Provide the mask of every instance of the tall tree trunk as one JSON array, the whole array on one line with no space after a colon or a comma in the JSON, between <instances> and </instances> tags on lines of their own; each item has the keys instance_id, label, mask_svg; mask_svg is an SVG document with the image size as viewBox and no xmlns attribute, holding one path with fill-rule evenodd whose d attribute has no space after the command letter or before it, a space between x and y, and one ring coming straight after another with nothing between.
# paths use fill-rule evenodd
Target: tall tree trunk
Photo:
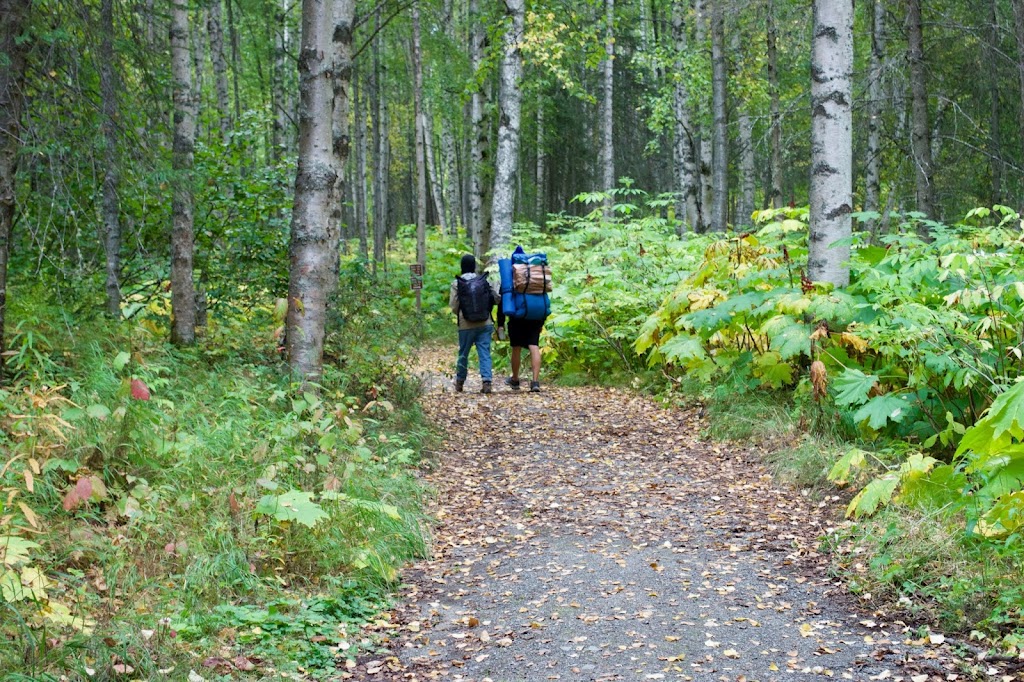
<instances>
[{"instance_id":1,"label":"tall tree trunk","mask_svg":"<svg viewBox=\"0 0 1024 682\"><path fill-rule=\"evenodd\" d=\"M536 120L536 171L535 182L536 186L535 203L535 220L542 228L546 221L546 205L545 201L547 181L547 158L545 138L545 99L543 94L538 93Z\"/></svg>"},{"instance_id":2,"label":"tall tree trunk","mask_svg":"<svg viewBox=\"0 0 1024 682\"><path fill-rule=\"evenodd\" d=\"M782 203L782 158L780 96L777 56L777 26L775 20L774 0L768 0L767 17L767 66L770 106L770 182L765 204L773 208L779 208Z\"/></svg>"},{"instance_id":3,"label":"tall tree trunk","mask_svg":"<svg viewBox=\"0 0 1024 682\"><path fill-rule=\"evenodd\" d=\"M695 150L699 155L697 167L700 184L700 199L698 205L701 212L700 223L706 231L710 225L713 201L713 188L712 169L713 165L712 136L708 135L708 131L695 126L696 141ZM711 0L693 0L695 19L695 28L694 35L698 50L706 50L706 41L708 20L707 3Z\"/></svg>"},{"instance_id":4,"label":"tall tree trunk","mask_svg":"<svg viewBox=\"0 0 1024 682\"><path fill-rule=\"evenodd\" d=\"M917 210L930 217L934 217L934 201L933 166L930 137L927 90L923 46L923 33L920 0L906 0L908 35L908 57L912 105L912 154L915 166Z\"/></svg>"},{"instance_id":5,"label":"tall tree trunk","mask_svg":"<svg viewBox=\"0 0 1024 682\"><path fill-rule=\"evenodd\" d=\"M990 0L989 33L986 49L988 56L988 63L993 66L988 75L990 107L990 170L992 178L990 203L999 204L1003 203L1002 192L1002 183L1005 165L1002 156L1001 122L1000 109L1000 88L999 71L993 67L999 63L1001 56L999 47L998 0ZM933 134L933 140L939 136ZM933 154L933 159L937 158L937 154Z\"/></svg>"},{"instance_id":6,"label":"tall tree trunk","mask_svg":"<svg viewBox=\"0 0 1024 682\"><path fill-rule=\"evenodd\" d=\"M285 150L286 142L285 138L288 127L288 106L285 94L284 78L286 69L286 61L289 33L287 18L287 0L281 0L280 9L276 16L277 32L276 36L271 85L271 102L273 115L272 130L272 141L273 157L275 161L280 159Z\"/></svg>"},{"instance_id":7,"label":"tall tree trunk","mask_svg":"<svg viewBox=\"0 0 1024 682\"><path fill-rule=\"evenodd\" d=\"M16 202L16 177L20 144L22 137L21 120L24 103L24 85L29 42L23 39L32 4L32 0L0 0L0 55L3 55L4 64L0 71L0 380L2 380L5 345L5 333L8 266Z\"/></svg>"},{"instance_id":8,"label":"tall tree trunk","mask_svg":"<svg viewBox=\"0 0 1024 682\"><path fill-rule=\"evenodd\" d=\"M449 228L444 193L444 179L440 173L439 164L435 151L433 125L434 118L430 111L425 109L423 113L424 131L424 153L426 161L427 178L434 206L436 210L437 218L443 234L448 234Z\"/></svg>"},{"instance_id":9,"label":"tall tree trunk","mask_svg":"<svg viewBox=\"0 0 1024 682\"><path fill-rule=\"evenodd\" d=\"M228 89L227 72L227 62L225 54L223 37L221 0L211 0L208 15L208 30L210 45L211 59L214 71L217 106L221 139L224 145L228 144L232 127Z\"/></svg>"},{"instance_id":10,"label":"tall tree trunk","mask_svg":"<svg viewBox=\"0 0 1024 682\"><path fill-rule=\"evenodd\" d=\"M870 61L867 110L868 122L867 158L865 184L865 211L878 212L880 205L881 183L881 122L883 93L882 80L885 46L884 20L885 16L884 0L873 0L872 44ZM876 222L871 220L870 229L874 232Z\"/></svg>"},{"instance_id":11,"label":"tall tree trunk","mask_svg":"<svg viewBox=\"0 0 1024 682\"><path fill-rule=\"evenodd\" d=\"M614 65L614 15L614 0L605 0L606 25L605 44L605 60L603 66L603 96L601 114L602 145L601 149L602 191L609 191L616 187L614 148L613 125ZM604 203L604 215L606 219L612 218L612 210L615 200L613 196L609 196Z\"/></svg>"},{"instance_id":12,"label":"tall tree trunk","mask_svg":"<svg viewBox=\"0 0 1024 682\"><path fill-rule=\"evenodd\" d=\"M301 42L298 62L300 90L299 149L290 243L290 268L287 319L287 349L293 375L305 382L315 381L321 376L326 309L336 257L329 234L330 205L336 176L332 146L332 115L331 4L322 0L302 0Z\"/></svg>"},{"instance_id":13,"label":"tall tree trunk","mask_svg":"<svg viewBox=\"0 0 1024 682\"><path fill-rule=\"evenodd\" d=\"M713 101L712 105L713 125L712 161L713 201L710 228L714 231L723 231L727 230L728 210L728 151L726 93L727 70L724 46L724 11L722 6L723 0L712 0L711 32L712 42L712 79Z\"/></svg>"},{"instance_id":14,"label":"tall tree trunk","mask_svg":"<svg viewBox=\"0 0 1024 682\"><path fill-rule=\"evenodd\" d=\"M697 149L698 144L691 121L688 89L684 61L686 54L686 33L684 0L674 0L672 8L672 28L675 53L673 98L674 134L673 158L675 173L676 189L679 194L676 210L680 223L678 229L680 236L684 231L684 225L697 232L704 232L700 207L701 201L700 182L698 174Z\"/></svg>"},{"instance_id":15,"label":"tall tree trunk","mask_svg":"<svg viewBox=\"0 0 1024 682\"><path fill-rule=\"evenodd\" d=\"M853 0L813 0L812 80L811 87L812 120L808 276L812 281L828 282L842 288L849 283L850 245L833 245L851 235L852 189L852 134L851 77L853 66Z\"/></svg>"},{"instance_id":16,"label":"tall tree trunk","mask_svg":"<svg viewBox=\"0 0 1024 682\"><path fill-rule=\"evenodd\" d=\"M740 195L734 220L736 225L750 225L754 209L755 193L755 158L753 140L753 121L747 109L746 103L737 102L736 110L738 129L740 185ZM733 36L732 48L734 54L739 55L741 50L739 32Z\"/></svg>"},{"instance_id":17,"label":"tall tree trunk","mask_svg":"<svg viewBox=\"0 0 1024 682\"><path fill-rule=\"evenodd\" d=\"M521 108L522 51L520 46L523 38L525 18L524 0L503 0L509 20L503 42L503 54L500 66L499 117L498 143L495 166L495 181L492 212L493 222L490 237L489 251L499 253L507 251L510 244L514 209L513 196L518 160Z\"/></svg>"},{"instance_id":18,"label":"tall tree trunk","mask_svg":"<svg viewBox=\"0 0 1024 682\"><path fill-rule=\"evenodd\" d=\"M446 211L446 216L449 232L452 237L457 237L461 213L461 183L459 178L457 149L451 121L448 116L442 115L441 120L442 129L441 136L442 152L443 156L444 200Z\"/></svg>"},{"instance_id":19,"label":"tall tree trunk","mask_svg":"<svg viewBox=\"0 0 1024 682\"><path fill-rule=\"evenodd\" d=\"M104 139L104 175L102 188L103 241L106 263L106 277L105 284L107 313L112 317L120 318L121 293L119 284L121 235L119 200L118 196L119 184L118 138L117 127L120 119L119 110L117 78L114 69L114 58L113 41L114 35L113 0L102 0L100 7L100 25L99 66L102 119L101 127Z\"/></svg>"},{"instance_id":20,"label":"tall tree trunk","mask_svg":"<svg viewBox=\"0 0 1024 682\"><path fill-rule=\"evenodd\" d=\"M419 5L417 1L412 6L412 50L414 89L416 190L416 245L417 263L421 266L425 266L426 254L427 187L425 149L425 117L423 107L423 81Z\"/></svg>"},{"instance_id":21,"label":"tall tree trunk","mask_svg":"<svg viewBox=\"0 0 1024 682\"><path fill-rule=\"evenodd\" d=\"M205 69L206 57L205 52L206 42L204 32L207 23L206 18L207 13L205 7L201 7L196 10L195 22L189 21L191 48L191 55L194 71L192 83L192 92L197 112L202 106L205 82ZM201 139L204 132L202 122L197 116L195 123L196 130L195 137Z\"/></svg>"},{"instance_id":22,"label":"tall tree trunk","mask_svg":"<svg viewBox=\"0 0 1024 682\"><path fill-rule=\"evenodd\" d=\"M195 341L195 330L197 318L196 297L193 279L193 255L194 243L192 173L195 137L196 102L191 81L191 57L189 47L189 17L187 0L171 0L171 46L174 112L174 133L172 153L173 179L171 257L171 306L172 310L171 341L180 345L192 345Z\"/></svg>"},{"instance_id":23,"label":"tall tree trunk","mask_svg":"<svg viewBox=\"0 0 1024 682\"><path fill-rule=\"evenodd\" d=\"M355 0L333 0L332 60L332 140L333 164L336 176L331 203L330 238L333 255L331 290L332 294L337 282L337 271L339 266L340 248L344 220L346 195L351 193L345 190L345 170L350 153L351 142L350 121L350 93L352 77L352 52L355 6Z\"/></svg>"},{"instance_id":24,"label":"tall tree trunk","mask_svg":"<svg viewBox=\"0 0 1024 682\"><path fill-rule=\"evenodd\" d=\"M241 67L238 54L239 50L238 34L234 17L233 5L236 0L226 0L227 6L227 17L231 50L232 74L234 101L234 107L235 121L241 120L241 102L239 88L239 81L241 73Z\"/></svg>"},{"instance_id":25,"label":"tall tree trunk","mask_svg":"<svg viewBox=\"0 0 1024 682\"><path fill-rule=\"evenodd\" d=\"M1020 106L1018 113L1018 130L1019 142L1024 148L1024 0L1012 0L1014 19L1014 31L1017 54L1017 69Z\"/></svg>"},{"instance_id":26,"label":"tall tree trunk","mask_svg":"<svg viewBox=\"0 0 1024 682\"><path fill-rule=\"evenodd\" d=\"M471 110L469 196L470 213L469 218L469 225L473 235L475 256L483 260L489 247L490 237L490 223L486 214L487 187L483 177L485 160L489 145L488 128L484 123L485 93L481 84L477 81L471 96ZM478 0L469 0L470 32L470 58L472 73L477 74L483 66L486 41L486 33L479 10Z\"/></svg>"},{"instance_id":27,"label":"tall tree trunk","mask_svg":"<svg viewBox=\"0 0 1024 682\"><path fill-rule=\"evenodd\" d=\"M372 133L374 164L373 185L373 226L374 260L373 271L376 275L378 264L384 263L386 244L386 152L385 127L386 107L382 93L383 80L380 59L380 42L382 38L379 32L381 27L381 18L379 8L375 16L375 36L372 43L372 67L370 75L370 106L372 113Z\"/></svg>"},{"instance_id":28,"label":"tall tree trunk","mask_svg":"<svg viewBox=\"0 0 1024 682\"><path fill-rule=\"evenodd\" d=\"M356 156L353 175L354 179L352 190L355 206L355 220L359 236L360 248L360 255L363 260L369 260L368 243L369 239L367 215L367 192L366 188L367 172L367 132L366 128L365 95L360 85L358 74L354 68L353 77L354 107L354 139Z\"/></svg>"}]
</instances>

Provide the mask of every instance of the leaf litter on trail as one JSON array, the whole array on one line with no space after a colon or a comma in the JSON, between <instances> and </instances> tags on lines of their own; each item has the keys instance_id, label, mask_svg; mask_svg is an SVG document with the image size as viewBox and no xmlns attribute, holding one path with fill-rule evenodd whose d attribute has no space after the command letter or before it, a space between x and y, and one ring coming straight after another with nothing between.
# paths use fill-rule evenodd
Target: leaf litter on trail
<instances>
[{"instance_id":1,"label":"leaf litter on trail","mask_svg":"<svg viewBox=\"0 0 1024 682\"><path fill-rule=\"evenodd\" d=\"M702 441L700 433L706 428L698 412L665 409L648 399L617 389L545 387L541 394L515 393L496 382L495 394L473 393L473 377L459 395L441 373L452 365L449 348L424 357L425 410L446 435L434 469L422 475L434 491L433 556L406 571L401 602L389 615L398 627L380 634L379 644L391 652L394 671L379 665L382 657L340 666L346 679L493 680L769 679L778 671L861 680L897 669L896 659L917 657L919 650L901 645L901 624L872 613L879 626L868 631L835 582L823 571L828 561L816 548L831 521L818 505L796 491L778 488L762 464L764 453L755 447Z\"/></svg>"}]
</instances>

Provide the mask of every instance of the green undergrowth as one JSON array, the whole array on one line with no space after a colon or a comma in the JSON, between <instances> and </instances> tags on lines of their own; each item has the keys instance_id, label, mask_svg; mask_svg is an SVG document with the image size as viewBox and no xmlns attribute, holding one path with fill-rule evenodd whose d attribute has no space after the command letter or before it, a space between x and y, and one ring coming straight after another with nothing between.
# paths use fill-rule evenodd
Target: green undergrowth
<instances>
[{"instance_id":1,"label":"green undergrowth","mask_svg":"<svg viewBox=\"0 0 1024 682\"><path fill-rule=\"evenodd\" d=\"M553 310L542 340L546 369L566 382L629 385L676 405L696 406L708 416L707 437L724 440L747 440L764 446L776 475L823 502L836 516L836 535L828 545L856 548L853 561L837 550L836 563L874 607L905 610L1013 654L1024 631L1024 593L1016 586L1024 556L1024 286L1019 279L1024 256L1024 232L1020 215L1007 205L976 209L946 225L917 214L891 215L887 234L873 232L882 216L866 213L854 214L849 286L841 289L807 280L807 208L757 211L749 233L676 236L670 197L653 197L628 185L613 191L613 216L603 215L604 192L576 197L594 210L581 216L553 216L544 228L520 224L513 239L531 250L547 250L554 272Z\"/></svg>"},{"instance_id":2,"label":"green undergrowth","mask_svg":"<svg viewBox=\"0 0 1024 682\"><path fill-rule=\"evenodd\" d=\"M325 373L319 392L302 392L289 382L279 351L277 307L270 296L242 314L226 305L214 310L197 347L183 350L167 345L166 300L147 300L132 319L119 323L62 308L51 301L46 288L19 283L10 294L12 380L0 390L0 447L5 453L0 480L0 680L187 679L192 669L207 679L325 676L374 644L362 629L385 605L405 563L429 551L422 510L425 494L414 475L434 437L418 406L420 382L403 368L419 334L397 274L373 276L356 260L343 267L341 295L332 306Z\"/></svg>"}]
</instances>

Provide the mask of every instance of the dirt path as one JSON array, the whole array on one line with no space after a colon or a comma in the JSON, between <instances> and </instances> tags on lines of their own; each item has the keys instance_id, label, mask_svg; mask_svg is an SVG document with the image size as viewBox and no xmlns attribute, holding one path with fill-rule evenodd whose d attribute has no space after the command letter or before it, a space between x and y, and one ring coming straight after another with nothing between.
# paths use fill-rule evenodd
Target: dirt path
<instances>
[{"instance_id":1,"label":"dirt path","mask_svg":"<svg viewBox=\"0 0 1024 682\"><path fill-rule=\"evenodd\" d=\"M541 394L515 393L502 386L490 397L476 393L480 384L471 377L465 394L455 394L441 373L451 363L446 354L434 357L424 404L449 434L435 471L426 477L437 490L435 556L405 572L404 603L381 625L392 653L363 660L347 674L361 680L538 681L681 680L747 682L813 677L858 680L953 680L932 661L934 650L907 645L904 625L854 610L853 600L824 571L826 560L814 550L827 522L815 505L796 492L775 487L757 452L710 444L699 439L702 424L695 413L665 410L626 391L545 387Z\"/></svg>"}]
</instances>

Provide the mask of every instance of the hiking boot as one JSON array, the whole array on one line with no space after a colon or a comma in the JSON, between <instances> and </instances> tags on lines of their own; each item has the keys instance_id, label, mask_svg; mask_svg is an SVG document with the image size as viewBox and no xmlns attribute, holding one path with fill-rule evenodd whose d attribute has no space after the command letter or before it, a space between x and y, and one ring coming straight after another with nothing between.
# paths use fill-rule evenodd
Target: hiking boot
<instances>
[{"instance_id":1,"label":"hiking boot","mask_svg":"<svg viewBox=\"0 0 1024 682\"><path fill-rule=\"evenodd\" d=\"M531 381L530 386L530 392L532 393L536 393L540 392L540 385L538 381Z\"/></svg>"},{"instance_id":2,"label":"hiking boot","mask_svg":"<svg viewBox=\"0 0 1024 682\"><path fill-rule=\"evenodd\" d=\"M455 384L455 392L463 392L465 381L464 379L456 379Z\"/></svg>"},{"instance_id":3,"label":"hiking boot","mask_svg":"<svg viewBox=\"0 0 1024 682\"><path fill-rule=\"evenodd\" d=\"M492 381L482 381L482 387L480 392L483 394L492 394Z\"/></svg>"},{"instance_id":4,"label":"hiking boot","mask_svg":"<svg viewBox=\"0 0 1024 682\"><path fill-rule=\"evenodd\" d=\"M508 386L513 390L516 391L520 390L520 380L509 377L510 378L506 378L505 383Z\"/></svg>"}]
</instances>

